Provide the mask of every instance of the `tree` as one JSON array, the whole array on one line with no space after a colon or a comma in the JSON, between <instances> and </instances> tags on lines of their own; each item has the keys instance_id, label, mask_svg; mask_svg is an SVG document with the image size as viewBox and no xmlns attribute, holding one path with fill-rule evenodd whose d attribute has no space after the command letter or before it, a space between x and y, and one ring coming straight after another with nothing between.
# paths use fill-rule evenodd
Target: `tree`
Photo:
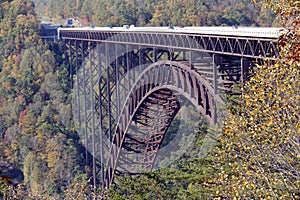
<instances>
[{"instance_id":1,"label":"tree","mask_svg":"<svg viewBox=\"0 0 300 200\"><path fill-rule=\"evenodd\" d=\"M4 188L5 198L37 198L42 196L46 199L54 198L59 200L64 189L73 182L74 177L82 173L80 162L81 157L79 149L81 146L73 131L70 130L72 125L70 121L71 109L70 103L67 102L69 89L67 68L62 64L61 54L54 54L53 50L59 52L59 44L43 44L38 35L38 21L34 11L34 5L28 0L12 0L0 4L0 44L3 49L0 53L0 108L1 138L0 167L11 169L7 172L13 178L15 187L9 188L12 192L6 193L7 187ZM3 185L1 181L0 187L1 193Z\"/></svg>"},{"instance_id":2,"label":"tree","mask_svg":"<svg viewBox=\"0 0 300 200\"><path fill-rule=\"evenodd\" d=\"M169 14L167 10L167 6L163 3L161 4L159 4L155 6L155 11L154 11L152 19L150 20L150 24L154 25L155 26L164 26L168 25L169 21L169 17L168 14Z\"/></svg>"},{"instance_id":3,"label":"tree","mask_svg":"<svg viewBox=\"0 0 300 200\"><path fill-rule=\"evenodd\" d=\"M271 7L277 15L281 23L285 28L279 41L280 49L280 58L274 62L266 61L264 65L258 66L254 76L245 84L244 88L243 101L236 113L230 115L224 127L224 132L220 139L222 145L218 149L217 158L219 159L215 163L215 168L218 174L215 178L213 187L217 187L216 192L221 198L226 198L235 199L239 198L260 199L300 199L300 139L300 89L300 47L299 43L300 39L299 28L300 21L299 14L300 6L299 2L291 0L285 1L267 1L267 6Z\"/></svg>"},{"instance_id":4,"label":"tree","mask_svg":"<svg viewBox=\"0 0 300 200\"><path fill-rule=\"evenodd\" d=\"M8 189L7 186L11 184L12 184L12 182L11 177L7 176L8 175L3 175L3 173L1 169L0 171L0 197L2 197L6 194L5 193L9 192L6 190Z\"/></svg>"},{"instance_id":5,"label":"tree","mask_svg":"<svg viewBox=\"0 0 300 200\"><path fill-rule=\"evenodd\" d=\"M120 18L120 20L119 25L123 25L125 24L132 25L136 25L137 21L137 9L130 4L123 3L119 5L117 9L117 14Z\"/></svg>"}]
</instances>

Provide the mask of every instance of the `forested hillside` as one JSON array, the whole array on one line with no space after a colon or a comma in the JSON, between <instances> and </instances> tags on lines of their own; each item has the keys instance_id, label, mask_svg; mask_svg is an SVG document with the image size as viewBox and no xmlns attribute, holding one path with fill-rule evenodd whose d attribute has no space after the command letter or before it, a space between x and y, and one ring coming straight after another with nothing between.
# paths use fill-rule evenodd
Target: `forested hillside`
<instances>
[{"instance_id":1,"label":"forested hillside","mask_svg":"<svg viewBox=\"0 0 300 200\"><path fill-rule=\"evenodd\" d=\"M75 176L81 173L81 162L80 145L74 132L70 131L71 106L68 102L68 92L69 88L67 68L63 66L59 56L59 47L55 45L48 45L41 41L39 35L39 22L32 1L26 0L2 1L0 5L0 70L0 128L1 132L0 143L0 168L4 174L11 177L11 181L15 184L20 184L20 191L25 196L34 197L41 196L45 197L49 196L58 199L58 195L62 193L63 189L72 183ZM0 180L0 188L3 184Z\"/></svg>"},{"instance_id":2,"label":"forested hillside","mask_svg":"<svg viewBox=\"0 0 300 200\"><path fill-rule=\"evenodd\" d=\"M207 130L206 126L200 126L196 133L196 141L181 158L167 168L141 175L116 177L116 183L106 194L111 199L245 199L300 199L300 146L299 141L300 63L299 27L300 23L300 2L295 0L260 1L255 5L248 0L188 0L184 1L174 0L116 0L34 0L0 0L0 184L0 198L15 199L85 199L94 195L89 181L91 177L89 163L86 164L85 152L72 123L72 110L70 90L69 73L63 59L62 47L61 43L46 43L40 39L39 22L44 18L64 21L68 18L78 18L83 25L94 24L100 26L120 26L124 24L133 24L137 26L187 25L222 26L220 25L268 26L277 24L287 28L280 41L281 58L274 63L268 62L258 69L244 89L243 101L235 107L229 107L230 113L217 144L213 151L204 158L197 158L200 146L205 142L203 138ZM274 23L275 14L278 20Z\"/></svg>"},{"instance_id":3,"label":"forested hillside","mask_svg":"<svg viewBox=\"0 0 300 200\"><path fill-rule=\"evenodd\" d=\"M186 26L219 26L223 25L231 26L235 25L244 26L271 26L274 19L274 15L270 10L259 4L255 5L249 0L183 0L96 0L84 0L80 1L70 0L37 0L36 3L40 15L51 17L54 19L60 19L75 18L80 20L83 25L95 24L97 26L121 26L125 24L140 26L166 26L170 25L177 26L181 25Z\"/></svg>"}]
</instances>

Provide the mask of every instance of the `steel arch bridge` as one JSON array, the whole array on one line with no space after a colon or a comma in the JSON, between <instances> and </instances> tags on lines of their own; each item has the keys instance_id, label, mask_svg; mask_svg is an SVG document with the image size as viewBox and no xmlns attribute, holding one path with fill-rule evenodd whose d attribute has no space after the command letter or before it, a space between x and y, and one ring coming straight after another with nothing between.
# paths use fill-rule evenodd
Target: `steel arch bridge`
<instances>
[{"instance_id":1,"label":"steel arch bridge","mask_svg":"<svg viewBox=\"0 0 300 200\"><path fill-rule=\"evenodd\" d=\"M103 28L63 28L58 30L59 38L64 40L65 48L65 57L68 62L73 91L73 113L86 146L92 152L93 180L94 187L100 182L103 189L108 188L113 182L114 174L123 173L135 173L152 170L155 159L164 137L172 121L181 107L183 101L190 101L210 124L219 124L222 113L220 107L224 102L223 95L231 95L240 94L240 91L233 89L233 85L238 82L242 83L248 78L249 72L257 62L261 62L265 59L274 60L278 58L279 54L277 45L278 41L279 29L271 28L243 28L193 27L169 29L165 27L129 28Z\"/></svg>"}]
</instances>

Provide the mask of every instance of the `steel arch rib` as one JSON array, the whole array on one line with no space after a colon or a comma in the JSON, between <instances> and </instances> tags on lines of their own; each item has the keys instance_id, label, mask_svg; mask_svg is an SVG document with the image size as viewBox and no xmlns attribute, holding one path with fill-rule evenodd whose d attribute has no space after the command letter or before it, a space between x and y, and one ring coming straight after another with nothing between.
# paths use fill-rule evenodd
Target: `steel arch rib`
<instances>
[{"instance_id":1,"label":"steel arch rib","mask_svg":"<svg viewBox=\"0 0 300 200\"><path fill-rule=\"evenodd\" d=\"M216 108L216 104L223 104L222 100L219 96L214 94L214 90L205 79L201 77L201 75L183 63L171 61L160 61L150 65L141 73L128 95L123 106L121 114L119 117L112 143L111 145L109 157L107 161L104 179L105 179L104 187L108 188L112 184L114 175L122 146L130 125L142 104L153 93L160 90L167 89L175 91L183 96L194 104L199 112L207 119L210 124L214 124L216 122L215 118L217 117L215 113ZM162 72L164 69L167 74L161 73L163 76L160 80L156 79L155 72ZM172 76L173 80L170 80L168 76Z\"/></svg>"}]
</instances>

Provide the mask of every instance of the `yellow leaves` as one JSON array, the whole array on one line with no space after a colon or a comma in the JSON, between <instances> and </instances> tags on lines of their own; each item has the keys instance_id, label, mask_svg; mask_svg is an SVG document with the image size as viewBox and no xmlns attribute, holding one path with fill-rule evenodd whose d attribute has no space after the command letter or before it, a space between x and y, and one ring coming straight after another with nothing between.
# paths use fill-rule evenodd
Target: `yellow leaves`
<instances>
[{"instance_id":1,"label":"yellow leaves","mask_svg":"<svg viewBox=\"0 0 300 200\"><path fill-rule=\"evenodd\" d=\"M269 70L273 72L269 80L264 79L262 74L252 79L252 84L257 84L254 86L249 84L247 92L244 96L245 98L245 107L241 115L231 117L227 121L224 129L226 138L222 138L221 141L226 143L224 152L228 154L223 157L234 172L242 172L241 174L237 174L227 177L224 175L220 176L220 180L226 182L224 190L233 197L239 198L244 195L248 197L255 193L257 197L268 198L274 197L274 193L283 199L289 197L289 193L285 194L279 194L279 190L269 189L279 187L293 187L293 181L289 181L286 177L282 178L269 169L275 170L279 165L283 168L287 166L296 166L292 164L300 157L295 151L298 148L291 148L294 144L291 143L291 138L295 141L299 141L299 90L297 93L297 84L292 84L290 80L295 80L294 75L288 74L289 70L281 69L279 64L277 64L279 74L276 76L275 71ZM250 162L253 169L249 170ZM273 83L271 78L277 78ZM286 176L292 176L292 174L287 173ZM288 147L288 151L282 151ZM256 184L261 185L258 189ZM270 181L267 184L266 180Z\"/></svg>"},{"instance_id":2,"label":"yellow leaves","mask_svg":"<svg viewBox=\"0 0 300 200\"><path fill-rule=\"evenodd\" d=\"M247 181L244 181L242 184L243 187L247 189L251 189L251 190L256 188L256 186L254 184Z\"/></svg>"},{"instance_id":3,"label":"yellow leaves","mask_svg":"<svg viewBox=\"0 0 300 200\"><path fill-rule=\"evenodd\" d=\"M272 125L273 121L271 120L268 121L270 122L267 122L266 126L269 127Z\"/></svg>"},{"instance_id":4,"label":"yellow leaves","mask_svg":"<svg viewBox=\"0 0 300 200\"><path fill-rule=\"evenodd\" d=\"M237 180L237 177L233 175L231 176L231 180L234 180L232 181Z\"/></svg>"},{"instance_id":5,"label":"yellow leaves","mask_svg":"<svg viewBox=\"0 0 300 200\"><path fill-rule=\"evenodd\" d=\"M223 191L233 199L238 199L244 197L262 199L288 199L293 197L293 191L300 186L299 182L295 181L295 171L299 171L299 158L300 160L299 148L300 132L300 124L299 120L300 116L300 95L299 91L300 85L300 70L299 55L293 54L295 52L300 52L299 39L299 35L295 38L284 41L285 47L283 46L281 56L287 60L278 61L273 64L269 62L261 66L257 66L257 73L245 84L243 98L244 96L244 106L238 116L234 116L227 120L221 142L225 142L224 149L222 149L223 155L219 158L220 165L229 166L231 170L223 170L222 173L228 173L219 176ZM288 0L290 4L281 5L286 9L295 2ZM279 168L283 173L278 173ZM291 32L290 35L298 35Z\"/></svg>"},{"instance_id":6,"label":"yellow leaves","mask_svg":"<svg viewBox=\"0 0 300 200\"><path fill-rule=\"evenodd\" d=\"M53 118L56 122L58 120L59 116L58 114L54 114Z\"/></svg>"},{"instance_id":7,"label":"yellow leaves","mask_svg":"<svg viewBox=\"0 0 300 200\"><path fill-rule=\"evenodd\" d=\"M39 77L44 77L45 75L45 73L42 65L39 63L37 67L37 72Z\"/></svg>"},{"instance_id":8,"label":"yellow leaves","mask_svg":"<svg viewBox=\"0 0 300 200\"><path fill-rule=\"evenodd\" d=\"M26 23L27 19L27 17L25 15L21 14L17 16L16 19L16 25L22 25Z\"/></svg>"},{"instance_id":9,"label":"yellow leaves","mask_svg":"<svg viewBox=\"0 0 300 200\"><path fill-rule=\"evenodd\" d=\"M51 152L49 152L47 158L48 167L52 168L53 166L54 168L57 163L59 156L57 152L53 151Z\"/></svg>"},{"instance_id":10,"label":"yellow leaves","mask_svg":"<svg viewBox=\"0 0 300 200\"><path fill-rule=\"evenodd\" d=\"M249 184L248 181L245 181L242 183L242 187L243 185L244 187L248 185Z\"/></svg>"}]
</instances>

